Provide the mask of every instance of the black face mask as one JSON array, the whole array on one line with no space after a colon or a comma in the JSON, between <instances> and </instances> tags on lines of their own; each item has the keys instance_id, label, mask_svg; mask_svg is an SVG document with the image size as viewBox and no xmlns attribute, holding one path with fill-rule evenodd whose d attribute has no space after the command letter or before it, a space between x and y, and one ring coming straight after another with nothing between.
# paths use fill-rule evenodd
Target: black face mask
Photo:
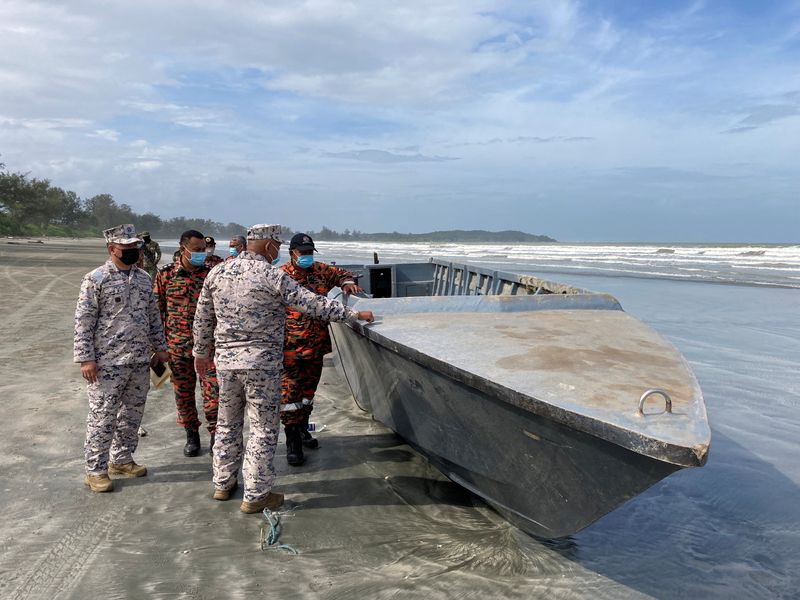
<instances>
[{"instance_id":1,"label":"black face mask","mask_svg":"<svg viewBox=\"0 0 800 600\"><path fill-rule=\"evenodd\" d=\"M142 238L145 243L149 243L151 241L151 237L149 236L143 236L143 238Z\"/></svg>"},{"instance_id":2,"label":"black face mask","mask_svg":"<svg viewBox=\"0 0 800 600\"><path fill-rule=\"evenodd\" d=\"M122 256L119 257L122 263L129 266L135 264L139 260L140 254L140 250L137 248L121 249Z\"/></svg>"}]
</instances>

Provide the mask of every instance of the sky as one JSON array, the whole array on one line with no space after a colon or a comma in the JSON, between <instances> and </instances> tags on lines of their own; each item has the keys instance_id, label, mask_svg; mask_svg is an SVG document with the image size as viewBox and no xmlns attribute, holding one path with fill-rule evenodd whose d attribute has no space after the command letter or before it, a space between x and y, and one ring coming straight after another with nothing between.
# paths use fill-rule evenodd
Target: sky
<instances>
[{"instance_id":1,"label":"sky","mask_svg":"<svg viewBox=\"0 0 800 600\"><path fill-rule=\"evenodd\" d=\"M572 241L800 242L800 1L588 1L370 0L254 1L0 0L0 159L8 170L26 172L85 197L108 192L140 213L207 218L224 223L282 223L296 230L315 230L324 225L339 230L422 232L450 229L520 230Z\"/></svg>"}]
</instances>

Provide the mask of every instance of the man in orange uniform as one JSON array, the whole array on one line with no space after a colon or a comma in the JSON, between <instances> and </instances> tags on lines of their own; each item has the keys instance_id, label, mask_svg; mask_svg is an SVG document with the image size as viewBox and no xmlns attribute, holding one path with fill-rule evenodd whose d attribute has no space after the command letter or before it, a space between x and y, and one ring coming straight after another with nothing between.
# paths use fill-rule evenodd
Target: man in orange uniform
<instances>
[{"instance_id":1,"label":"man in orange uniform","mask_svg":"<svg viewBox=\"0 0 800 600\"><path fill-rule=\"evenodd\" d=\"M208 259L204 235L195 230L187 230L181 235L178 255L175 261L158 272L153 287L164 326L168 348L177 413L177 423L185 428L187 440L183 452L186 457L198 456L200 451L199 420L195 397L197 378L194 368L192 328L198 300L206 277L210 270L206 263ZM205 417L210 437L209 449L213 448L217 418L219 393L216 372L210 369L200 380Z\"/></svg>"},{"instance_id":2,"label":"man in orange uniform","mask_svg":"<svg viewBox=\"0 0 800 600\"><path fill-rule=\"evenodd\" d=\"M285 429L287 448L287 462L294 467L304 463L303 447L318 448L318 442L308 431L309 417L313 409L313 400L322 371L323 355L331 351L327 322L307 316L288 307L286 317L284 341L284 359L281 377L281 420ZM298 233L292 237L289 247L290 261L279 267L299 284L319 295L325 295L333 288L338 286L347 294L360 291L352 274L340 268L314 261L315 246L312 239L304 233Z\"/></svg>"}]
</instances>

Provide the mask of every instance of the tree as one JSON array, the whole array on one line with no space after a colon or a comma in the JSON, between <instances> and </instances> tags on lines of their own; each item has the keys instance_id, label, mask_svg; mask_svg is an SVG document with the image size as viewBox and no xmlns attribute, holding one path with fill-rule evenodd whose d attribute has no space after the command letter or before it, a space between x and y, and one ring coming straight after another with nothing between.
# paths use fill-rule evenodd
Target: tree
<instances>
[{"instance_id":1,"label":"tree","mask_svg":"<svg viewBox=\"0 0 800 600\"><path fill-rule=\"evenodd\" d=\"M145 231L149 231L151 235L161 231L163 224L161 217L149 212L142 215L137 215L133 221L136 227L137 232Z\"/></svg>"},{"instance_id":2,"label":"tree","mask_svg":"<svg viewBox=\"0 0 800 600\"><path fill-rule=\"evenodd\" d=\"M19 228L19 231L24 231L25 226L32 225L37 226L44 231L53 215L58 212L58 199L50 191L50 184L48 180L28 179L27 174L15 173L1 173L0 178L0 207Z\"/></svg>"}]
</instances>

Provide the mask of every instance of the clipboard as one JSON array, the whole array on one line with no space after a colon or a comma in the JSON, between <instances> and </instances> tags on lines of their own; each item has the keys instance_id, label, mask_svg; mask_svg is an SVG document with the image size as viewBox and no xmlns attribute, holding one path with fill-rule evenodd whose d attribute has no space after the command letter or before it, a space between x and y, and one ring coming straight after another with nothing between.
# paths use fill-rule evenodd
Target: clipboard
<instances>
[{"instance_id":1,"label":"clipboard","mask_svg":"<svg viewBox=\"0 0 800 600\"><path fill-rule=\"evenodd\" d=\"M167 379L171 378L172 372L168 363L157 362L151 359L150 370L150 378L151 386L155 389L159 389Z\"/></svg>"}]
</instances>

